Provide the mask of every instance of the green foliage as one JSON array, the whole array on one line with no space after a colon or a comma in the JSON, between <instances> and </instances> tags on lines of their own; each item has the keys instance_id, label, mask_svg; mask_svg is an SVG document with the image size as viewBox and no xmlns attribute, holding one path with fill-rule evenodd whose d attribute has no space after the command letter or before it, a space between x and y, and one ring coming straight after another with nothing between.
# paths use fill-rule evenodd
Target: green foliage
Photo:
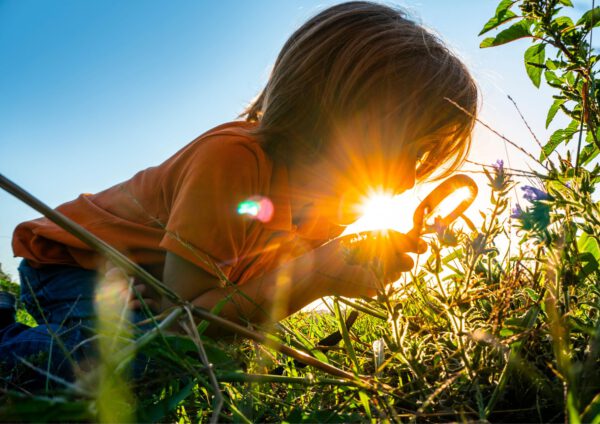
<instances>
[{"instance_id":1,"label":"green foliage","mask_svg":"<svg viewBox=\"0 0 600 424\"><path fill-rule=\"evenodd\" d=\"M583 14L581 18L578 20L576 25L581 26L584 30L588 31L592 28L600 25L600 7L596 7L593 9L589 10Z\"/></svg>"},{"instance_id":2,"label":"green foliage","mask_svg":"<svg viewBox=\"0 0 600 424\"><path fill-rule=\"evenodd\" d=\"M553 103L550 108L548 112L545 127L548 128L551 123L562 105L565 103L566 99L562 98L557 98ZM548 77L545 78L548 79Z\"/></svg>"},{"instance_id":3,"label":"green foliage","mask_svg":"<svg viewBox=\"0 0 600 424\"><path fill-rule=\"evenodd\" d=\"M493 47L527 37L532 39L533 45L526 49L524 55L524 62L527 73L535 87L540 87L543 74L547 84L559 92L555 96L555 101L549 110L546 124L547 128L560 110L572 120L568 128L557 130L547 142L540 156L540 161L545 161L558 146L568 143L577 132L581 131L581 136L586 135L587 144L582 157L581 143L578 144L574 158L579 161L576 166L589 164L592 159L596 157L600 149L600 144L597 133L600 120L598 100L598 76L595 66L598 59L590 45L591 29L600 25L600 8L596 7L583 13L574 24L572 17L575 13L573 2L564 0L529 0L507 1L503 0L499 4L494 17L483 27L480 36L511 21L511 26L501 31L494 37L488 37L481 42L481 47Z\"/></svg>"},{"instance_id":4,"label":"green foliage","mask_svg":"<svg viewBox=\"0 0 600 424\"><path fill-rule=\"evenodd\" d=\"M12 293L18 300L20 293L20 285L11 280L9 276L5 274L0 274L0 291L6 291ZM17 312L16 317L17 321L25 324L31 326L35 325L35 321L31 315L27 312L21 303L17 300Z\"/></svg>"},{"instance_id":5,"label":"green foliage","mask_svg":"<svg viewBox=\"0 0 600 424\"><path fill-rule=\"evenodd\" d=\"M559 129L554 132L550 137L548 141L543 147L542 151L540 155L540 161L546 160L550 155L560 144L564 143L568 143L579 130L579 122L576 120L572 120L570 124L564 129Z\"/></svg>"},{"instance_id":6,"label":"green foliage","mask_svg":"<svg viewBox=\"0 0 600 424\"><path fill-rule=\"evenodd\" d=\"M528 75L535 86L539 88L541 80L542 72L544 68L545 58L545 49L546 45L543 43L539 43L531 46L525 52L525 60L526 70Z\"/></svg>"},{"instance_id":7,"label":"green foliage","mask_svg":"<svg viewBox=\"0 0 600 424\"><path fill-rule=\"evenodd\" d=\"M530 28L532 24L530 21L523 19L506 29L502 31L495 37L490 37L485 39L481 42L480 47L484 48L497 46L511 42L515 40L527 37L532 37L532 32L531 34Z\"/></svg>"},{"instance_id":8,"label":"green foliage","mask_svg":"<svg viewBox=\"0 0 600 424\"><path fill-rule=\"evenodd\" d=\"M564 387L561 397L554 382L549 380L543 385L553 390L562 406L562 415L572 422L598 422L599 362L600 323L598 319L599 293L597 286L600 258L600 224L598 205L593 198L596 183L600 180L598 165L592 166L592 162L600 152L598 124L600 119L598 104L598 76L595 67L598 58L591 46L592 30L600 22L600 9L595 7L585 12L574 22L572 18L576 13L570 0L520 0L507 7L519 10L518 19L531 25L531 37L535 43L525 51L525 68L532 82L539 88L542 71L547 84L557 91L547 116L546 127L550 125L559 111L571 119L567 127L555 130L542 148L539 160L545 162L548 173L533 175L541 184L541 188L526 187L529 205L525 209L517 208L514 215L517 227L521 229L521 246L533 245L537 251L525 268L542 290L528 289L527 293L540 307L530 310L540 317L539 329L545 328L552 341L551 346L543 355ZM554 162L550 156L559 146L568 144L574 137L578 138L577 146ZM549 348L541 341L529 348L531 353ZM482 48L503 43L485 39ZM545 55L539 54L545 45Z\"/></svg>"},{"instance_id":9,"label":"green foliage","mask_svg":"<svg viewBox=\"0 0 600 424\"><path fill-rule=\"evenodd\" d=\"M16 283L9 279L9 277L5 275L1 275L0 278L0 291L5 291L11 293L16 296L18 297L20 293L20 286Z\"/></svg>"},{"instance_id":10,"label":"green foliage","mask_svg":"<svg viewBox=\"0 0 600 424\"><path fill-rule=\"evenodd\" d=\"M510 9L515 2L515 0L502 0L498 6L495 14L484 26L482 30L478 35L482 35L487 32L517 17L517 15Z\"/></svg>"}]
</instances>

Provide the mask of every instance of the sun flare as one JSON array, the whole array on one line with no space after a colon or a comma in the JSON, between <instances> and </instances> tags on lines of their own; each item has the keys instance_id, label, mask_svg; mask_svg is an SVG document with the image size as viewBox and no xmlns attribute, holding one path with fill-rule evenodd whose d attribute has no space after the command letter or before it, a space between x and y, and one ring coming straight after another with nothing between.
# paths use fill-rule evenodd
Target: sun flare
<instances>
[{"instance_id":1,"label":"sun flare","mask_svg":"<svg viewBox=\"0 0 600 424\"><path fill-rule=\"evenodd\" d=\"M412 227L412 216L415 208L418 204L419 200L412 192L394 196L395 195L379 191L371 194L363 200L360 208L361 212L361 217L354 223L347 228L345 232L347 234L363 231L391 229L402 232L408 232Z\"/></svg>"},{"instance_id":2,"label":"sun flare","mask_svg":"<svg viewBox=\"0 0 600 424\"><path fill-rule=\"evenodd\" d=\"M344 234L349 234L363 231L380 230L390 229L405 233L411 230L413 225L413 215L422 198L420 190L415 189L397 196L381 191L375 191L363 200L360 207L361 217L354 223L347 228ZM427 222L432 225L434 218L438 216L443 217L451 213L463 200L468 199L471 194L468 189L463 187L454 191L436 207Z\"/></svg>"}]
</instances>

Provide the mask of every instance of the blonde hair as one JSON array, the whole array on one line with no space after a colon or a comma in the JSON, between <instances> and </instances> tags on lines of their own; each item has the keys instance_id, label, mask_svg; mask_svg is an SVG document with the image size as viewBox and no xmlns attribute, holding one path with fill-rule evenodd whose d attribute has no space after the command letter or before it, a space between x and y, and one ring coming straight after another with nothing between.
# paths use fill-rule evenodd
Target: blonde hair
<instances>
[{"instance_id":1,"label":"blonde hair","mask_svg":"<svg viewBox=\"0 0 600 424\"><path fill-rule=\"evenodd\" d=\"M260 136L265 150L274 157L292 161L318 154L333 130L336 121L342 120L372 105L385 105L387 116L395 120L403 135L402 144L420 143L428 153L417 168L417 179L425 179L445 163L445 172L437 177L447 175L461 164L469 149L471 134L477 112L478 92L475 82L462 62L433 34L407 18L402 10L366 1L354 1L336 5L321 12L309 20L291 35L281 50L265 88L241 116L249 121L258 123L256 134ZM464 108L463 112L447 99Z\"/></svg>"}]
</instances>

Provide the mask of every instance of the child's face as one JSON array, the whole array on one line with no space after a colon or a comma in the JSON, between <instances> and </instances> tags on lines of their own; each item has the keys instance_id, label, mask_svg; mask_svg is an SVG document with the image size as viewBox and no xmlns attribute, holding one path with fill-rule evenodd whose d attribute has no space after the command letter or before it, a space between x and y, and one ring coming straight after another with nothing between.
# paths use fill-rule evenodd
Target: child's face
<instances>
[{"instance_id":1,"label":"child's face","mask_svg":"<svg viewBox=\"0 0 600 424\"><path fill-rule=\"evenodd\" d=\"M363 114L338 126L328 142L318 163L312 165L310 187L319 199L318 203L322 211L340 224L348 224L356 220L360 215L359 204L370 192L377 191L393 194L400 194L414 186L417 163L421 154L416 147L404 144L397 128L390 122Z\"/></svg>"}]
</instances>

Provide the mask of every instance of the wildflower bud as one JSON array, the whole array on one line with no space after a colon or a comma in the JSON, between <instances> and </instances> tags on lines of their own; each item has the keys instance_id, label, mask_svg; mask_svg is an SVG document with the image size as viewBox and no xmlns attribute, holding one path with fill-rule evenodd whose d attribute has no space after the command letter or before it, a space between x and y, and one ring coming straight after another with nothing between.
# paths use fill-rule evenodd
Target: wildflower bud
<instances>
[{"instance_id":1,"label":"wildflower bud","mask_svg":"<svg viewBox=\"0 0 600 424\"><path fill-rule=\"evenodd\" d=\"M504 163L502 160L498 160L492 165L494 172L493 177L490 182L492 190L497 191L503 191L506 187L507 180L504 168Z\"/></svg>"},{"instance_id":2,"label":"wildflower bud","mask_svg":"<svg viewBox=\"0 0 600 424\"><path fill-rule=\"evenodd\" d=\"M518 203L512 210L510 217L514 219L522 219L524 212L520 205Z\"/></svg>"},{"instance_id":3,"label":"wildflower bud","mask_svg":"<svg viewBox=\"0 0 600 424\"><path fill-rule=\"evenodd\" d=\"M545 200L552 200L551 196L546 192L535 187L531 186L524 186L520 188L524 193L523 198L528 201L533 203L534 202Z\"/></svg>"}]
</instances>

